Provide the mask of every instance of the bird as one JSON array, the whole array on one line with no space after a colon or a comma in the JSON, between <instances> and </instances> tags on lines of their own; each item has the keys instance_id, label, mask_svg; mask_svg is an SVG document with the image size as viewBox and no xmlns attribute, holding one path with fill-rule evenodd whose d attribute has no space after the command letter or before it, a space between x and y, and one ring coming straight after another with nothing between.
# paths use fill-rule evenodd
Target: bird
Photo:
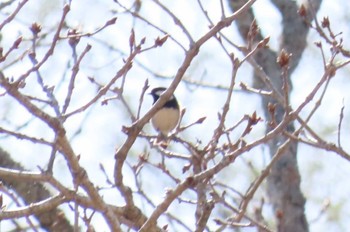
<instances>
[{"instance_id":1,"label":"bird","mask_svg":"<svg viewBox=\"0 0 350 232\"><path fill-rule=\"evenodd\" d=\"M180 107L178 102L175 96L173 94L165 103L155 114L151 119L151 122L155 130L159 132L159 137L162 139L167 138L167 137L172 130L174 130L179 122L180 116ZM153 88L150 93L154 100L153 105L155 104L162 94L166 89L167 88L161 87L156 87L158 88Z\"/></svg>"}]
</instances>

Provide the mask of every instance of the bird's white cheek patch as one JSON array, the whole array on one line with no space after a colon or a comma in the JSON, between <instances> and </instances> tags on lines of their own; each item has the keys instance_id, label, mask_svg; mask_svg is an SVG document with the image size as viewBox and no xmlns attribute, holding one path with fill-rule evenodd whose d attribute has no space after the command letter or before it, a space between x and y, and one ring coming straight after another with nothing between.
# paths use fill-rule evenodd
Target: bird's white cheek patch
<instances>
[{"instance_id":1,"label":"bird's white cheek patch","mask_svg":"<svg viewBox=\"0 0 350 232\"><path fill-rule=\"evenodd\" d=\"M172 108L164 108L160 110L153 116L153 117L151 121L155 129L160 132L166 135L172 130L175 128L178 123L179 117L179 110L176 110Z\"/></svg>"},{"instance_id":2,"label":"bird's white cheek patch","mask_svg":"<svg viewBox=\"0 0 350 232\"><path fill-rule=\"evenodd\" d=\"M155 95L159 96L165 91L163 90L159 90L155 92Z\"/></svg>"},{"instance_id":3,"label":"bird's white cheek patch","mask_svg":"<svg viewBox=\"0 0 350 232\"><path fill-rule=\"evenodd\" d=\"M161 94L166 90L159 90L155 92L155 95L159 97L161 96ZM173 100L174 99L174 95L172 95L169 99L169 100Z\"/></svg>"}]
</instances>

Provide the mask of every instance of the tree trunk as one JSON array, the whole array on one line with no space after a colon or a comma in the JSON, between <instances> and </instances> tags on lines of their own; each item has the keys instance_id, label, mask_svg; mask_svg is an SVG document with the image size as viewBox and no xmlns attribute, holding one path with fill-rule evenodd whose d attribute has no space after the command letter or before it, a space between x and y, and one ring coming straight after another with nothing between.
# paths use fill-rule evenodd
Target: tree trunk
<instances>
[{"instance_id":1,"label":"tree trunk","mask_svg":"<svg viewBox=\"0 0 350 232\"><path fill-rule=\"evenodd\" d=\"M305 199L300 188L300 176L297 163L297 141L291 141L288 148L285 152L272 167L268 179L268 194L270 201L273 206L277 223L277 229L281 232L308 232L308 224L304 213L305 203ZM288 78L299 63L303 52L307 44L306 38L309 29L302 17L298 15L298 7L296 1L284 0L272 0L272 2L280 12L282 16L282 31L280 49L292 54L289 64L289 69ZM270 79L274 87L278 90L282 90L283 84L281 76L281 67L276 63L278 54L271 49L265 48L258 51L254 58L255 62L261 67ZM269 97L262 97L262 102L265 115L268 120L272 120L268 104L275 104L276 108L274 116L276 123L279 123L285 115L285 109L276 100ZM248 37L248 33L255 17L252 9L236 22L241 36L245 39L253 39ZM282 133L267 144L272 157L276 153L278 149L287 139ZM269 90L261 80L256 72L254 76L254 88L261 89ZM241 0L228 0L232 10L238 9L246 2ZM313 12L317 12L322 1L319 0L312 1ZM306 20L312 21L312 11L308 11L308 6L305 6L307 10ZM258 30L253 42L258 42L263 38ZM290 125L285 129L290 133L294 132L294 125ZM289 78L289 94L292 86ZM272 128L267 128L268 131Z\"/></svg>"}]
</instances>

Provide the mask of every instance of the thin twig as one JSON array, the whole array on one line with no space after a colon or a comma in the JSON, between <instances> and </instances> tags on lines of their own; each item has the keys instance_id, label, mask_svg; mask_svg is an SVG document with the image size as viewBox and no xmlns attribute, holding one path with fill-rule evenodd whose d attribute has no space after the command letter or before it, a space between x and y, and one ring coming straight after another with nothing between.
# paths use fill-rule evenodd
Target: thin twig
<instances>
[{"instance_id":1,"label":"thin twig","mask_svg":"<svg viewBox=\"0 0 350 232\"><path fill-rule=\"evenodd\" d=\"M342 148L341 143L341 129L344 116L344 111L345 107L344 102L344 98L342 103L342 105L339 117L338 130L338 136L337 134L338 140L338 147L341 148Z\"/></svg>"}]
</instances>

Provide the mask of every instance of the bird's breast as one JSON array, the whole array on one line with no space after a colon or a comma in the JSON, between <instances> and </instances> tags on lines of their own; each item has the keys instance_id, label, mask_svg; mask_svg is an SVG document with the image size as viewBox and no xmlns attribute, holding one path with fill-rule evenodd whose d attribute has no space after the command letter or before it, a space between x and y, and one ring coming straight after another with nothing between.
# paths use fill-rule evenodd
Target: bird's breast
<instances>
[{"instance_id":1,"label":"bird's breast","mask_svg":"<svg viewBox=\"0 0 350 232\"><path fill-rule=\"evenodd\" d=\"M165 135L167 135L170 131L174 129L178 123L180 114L179 110L174 108L162 108L152 117L151 121L154 128L158 131Z\"/></svg>"}]
</instances>

